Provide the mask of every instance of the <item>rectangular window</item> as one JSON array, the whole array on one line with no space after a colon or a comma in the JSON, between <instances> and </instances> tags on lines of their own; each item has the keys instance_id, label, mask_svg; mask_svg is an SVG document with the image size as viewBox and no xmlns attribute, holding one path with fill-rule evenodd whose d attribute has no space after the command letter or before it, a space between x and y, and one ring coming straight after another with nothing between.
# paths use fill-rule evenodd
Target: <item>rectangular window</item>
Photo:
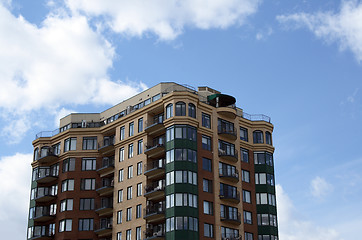
<instances>
[{"instance_id":1,"label":"rectangular window","mask_svg":"<svg viewBox=\"0 0 362 240\"><path fill-rule=\"evenodd\" d=\"M137 165L137 175L141 175L142 173L142 162L138 162Z\"/></svg>"},{"instance_id":2,"label":"rectangular window","mask_svg":"<svg viewBox=\"0 0 362 240\"><path fill-rule=\"evenodd\" d=\"M246 128L240 127L240 139L247 142L248 140L248 130Z\"/></svg>"},{"instance_id":3,"label":"rectangular window","mask_svg":"<svg viewBox=\"0 0 362 240\"><path fill-rule=\"evenodd\" d=\"M76 146L77 138L67 138L69 139L65 139L64 142L64 152L70 151L74 151L76 150Z\"/></svg>"},{"instance_id":4,"label":"rectangular window","mask_svg":"<svg viewBox=\"0 0 362 240\"><path fill-rule=\"evenodd\" d=\"M138 141L138 146L137 153L138 155L143 153L143 140L142 139Z\"/></svg>"},{"instance_id":5,"label":"rectangular window","mask_svg":"<svg viewBox=\"0 0 362 240\"><path fill-rule=\"evenodd\" d=\"M249 163L249 154L247 149L240 148L242 149L240 149L241 155L241 161L247 163Z\"/></svg>"},{"instance_id":6,"label":"rectangular window","mask_svg":"<svg viewBox=\"0 0 362 240\"><path fill-rule=\"evenodd\" d=\"M202 113L202 126L207 128L211 128L211 120L210 115L206 114L207 113Z\"/></svg>"},{"instance_id":7,"label":"rectangular window","mask_svg":"<svg viewBox=\"0 0 362 240\"><path fill-rule=\"evenodd\" d=\"M131 122L129 125L129 136L133 136L134 134L134 122Z\"/></svg>"},{"instance_id":8,"label":"rectangular window","mask_svg":"<svg viewBox=\"0 0 362 240\"><path fill-rule=\"evenodd\" d=\"M95 190L95 179L93 178L91 179L81 179L81 190Z\"/></svg>"},{"instance_id":9,"label":"rectangular window","mask_svg":"<svg viewBox=\"0 0 362 240\"><path fill-rule=\"evenodd\" d=\"M122 148L124 147L120 148L119 155L119 162L125 161L124 160L124 148Z\"/></svg>"},{"instance_id":10,"label":"rectangular window","mask_svg":"<svg viewBox=\"0 0 362 240\"><path fill-rule=\"evenodd\" d=\"M138 183L137 186L137 197L140 196L142 196L142 183Z\"/></svg>"},{"instance_id":11,"label":"rectangular window","mask_svg":"<svg viewBox=\"0 0 362 240\"><path fill-rule=\"evenodd\" d=\"M212 224L204 223L204 236L207 237L213 238L213 226Z\"/></svg>"},{"instance_id":12,"label":"rectangular window","mask_svg":"<svg viewBox=\"0 0 362 240\"><path fill-rule=\"evenodd\" d=\"M128 208L127 207L126 217L126 221L131 221L132 219L132 207Z\"/></svg>"},{"instance_id":13,"label":"rectangular window","mask_svg":"<svg viewBox=\"0 0 362 240\"><path fill-rule=\"evenodd\" d=\"M133 166L129 166L128 169L128 173L127 178L129 179L133 177Z\"/></svg>"},{"instance_id":14,"label":"rectangular window","mask_svg":"<svg viewBox=\"0 0 362 240\"><path fill-rule=\"evenodd\" d=\"M80 210L93 210L94 208L94 198L81 198L80 201Z\"/></svg>"},{"instance_id":15,"label":"rectangular window","mask_svg":"<svg viewBox=\"0 0 362 240\"><path fill-rule=\"evenodd\" d=\"M128 158L132 158L133 156L133 144L129 144L128 149Z\"/></svg>"},{"instance_id":16,"label":"rectangular window","mask_svg":"<svg viewBox=\"0 0 362 240\"><path fill-rule=\"evenodd\" d=\"M203 157L202 160L202 166L203 170L207 171L212 172L212 161L209 159Z\"/></svg>"},{"instance_id":17,"label":"rectangular window","mask_svg":"<svg viewBox=\"0 0 362 240\"><path fill-rule=\"evenodd\" d=\"M122 210L118 210L120 211L117 211L117 224L121 224L122 222Z\"/></svg>"},{"instance_id":18,"label":"rectangular window","mask_svg":"<svg viewBox=\"0 0 362 240\"><path fill-rule=\"evenodd\" d=\"M244 211L243 214L244 212L243 216L244 214L244 223L248 224L252 224L252 213L248 211Z\"/></svg>"},{"instance_id":19,"label":"rectangular window","mask_svg":"<svg viewBox=\"0 0 362 240\"><path fill-rule=\"evenodd\" d=\"M65 220L61 220L59 223L59 232L70 231L72 231L72 219L63 219Z\"/></svg>"},{"instance_id":20,"label":"rectangular window","mask_svg":"<svg viewBox=\"0 0 362 240\"><path fill-rule=\"evenodd\" d=\"M212 193L212 181L207 179L203 179L203 191L206 192Z\"/></svg>"},{"instance_id":21,"label":"rectangular window","mask_svg":"<svg viewBox=\"0 0 362 240\"><path fill-rule=\"evenodd\" d=\"M52 146L53 152L54 154L58 156L60 154L60 150L61 148L60 143L58 143Z\"/></svg>"},{"instance_id":22,"label":"rectangular window","mask_svg":"<svg viewBox=\"0 0 362 240\"><path fill-rule=\"evenodd\" d=\"M126 232L126 240L131 240L131 229L128 229Z\"/></svg>"},{"instance_id":23,"label":"rectangular window","mask_svg":"<svg viewBox=\"0 0 362 240\"><path fill-rule=\"evenodd\" d=\"M94 158L82 158L82 171L85 171L96 170L96 159Z\"/></svg>"},{"instance_id":24,"label":"rectangular window","mask_svg":"<svg viewBox=\"0 0 362 240\"><path fill-rule=\"evenodd\" d=\"M250 183L250 172L246 170L242 170L242 181L249 183Z\"/></svg>"},{"instance_id":25,"label":"rectangular window","mask_svg":"<svg viewBox=\"0 0 362 240\"><path fill-rule=\"evenodd\" d=\"M143 118L139 118L141 119L138 119L138 133L139 133L143 131Z\"/></svg>"},{"instance_id":26,"label":"rectangular window","mask_svg":"<svg viewBox=\"0 0 362 240\"><path fill-rule=\"evenodd\" d=\"M137 227L136 230L136 240L141 240L141 227Z\"/></svg>"},{"instance_id":27,"label":"rectangular window","mask_svg":"<svg viewBox=\"0 0 362 240\"><path fill-rule=\"evenodd\" d=\"M97 148L97 137L83 137L83 145L82 149L85 150L96 150Z\"/></svg>"},{"instance_id":28,"label":"rectangular window","mask_svg":"<svg viewBox=\"0 0 362 240\"><path fill-rule=\"evenodd\" d=\"M118 180L119 182L123 182L124 178L124 169L120 169L119 172L119 176Z\"/></svg>"},{"instance_id":29,"label":"rectangular window","mask_svg":"<svg viewBox=\"0 0 362 240\"><path fill-rule=\"evenodd\" d=\"M120 140L124 140L125 138L125 128L123 125L120 129Z\"/></svg>"},{"instance_id":30,"label":"rectangular window","mask_svg":"<svg viewBox=\"0 0 362 240\"><path fill-rule=\"evenodd\" d=\"M74 189L74 179L67 179L63 181L62 182L62 190L61 190L62 192L69 191L73 191Z\"/></svg>"},{"instance_id":31,"label":"rectangular window","mask_svg":"<svg viewBox=\"0 0 362 240\"><path fill-rule=\"evenodd\" d=\"M204 201L203 202L203 208L204 208L203 210L204 214L211 215L213 215L213 204L212 202Z\"/></svg>"},{"instance_id":32,"label":"rectangular window","mask_svg":"<svg viewBox=\"0 0 362 240\"><path fill-rule=\"evenodd\" d=\"M251 203L251 192L246 190L242 190L243 196L243 202L250 203Z\"/></svg>"},{"instance_id":33,"label":"rectangular window","mask_svg":"<svg viewBox=\"0 0 362 240\"><path fill-rule=\"evenodd\" d=\"M142 205L140 204L136 206L136 218L141 218L142 216Z\"/></svg>"},{"instance_id":34,"label":"rectangular window","mask_svg":"<svg viewBox=\"0 0 362 240\"><path fill-rule=\"evenodd\" d=\"M132 186L128 187L127 188L127 200L133 199L132 198Z\"/></svg>"},{"instance_id":35,"label":"rectangular window","mask_svg":"<svg viewBox=\"0 0 362 240\"><path fill-rule=\"evenodd\" d=\"M60 205L60 212L66 211L70 211L73 210L73 199L63 199L65 200L61 200Z\"/></svg>"},{"instance_id":36,"label":"rectangular window","mask_svg":"<svg viewBox=\"0 0 362 240\"><path fill-rule=\"evenodd\" d=\"M87 218L89 219L79 219L79 225L78 223L79 231L93 231L93 219L91 218Z\"/></svg>"},{"instance_id":37,"label":"rectangular window","mask_svg":"<svg viewBox=\"0 0 362 240\"><path fill-rule=\"evenodd\" d=\"M253 234L248 232L245 232L245 236L244 239L247 240L253 240Z\"/></svg>"},{"instance_id":38,"label":"rectangular window","mask_svg":"<svg viewBox=\"0 0 362 240\"><path fill-rule=\"evenodd\" d=\"M117 235L117 240L122 240L122 232L118 232Z\"/></svg>"},{"instance_id":39,"label":"rectangular window","mask_svg":"<svg viewBox=\"0 0 362 240\"><path fill-rule=\"evenodd\" d=\"M65 172L74 171L75 169L75 158L69 158L64 160L63 161L63 168L62 166L63 172Z\"/></svg>"},{"instance_id":40,"label":"rectangular window","mask_svg":"<svg viewBox=\"0 0 362 240\"><path fill-rule=\"evenodd\" d=\"M202 147L203 149L211 151L211 137L203 135L202 136Z\"/></svg>"},{"instance_id":41,"label":"rectangular window","mask_svg":"<svg viewBox=\"0 0 362 240\"><path fill-rule=\"evenodd\" d=\"M118 190L118 201L116 202L120 203L123 202L123 189L119 189L121 190Z\"/></svg>"}]
</instances>

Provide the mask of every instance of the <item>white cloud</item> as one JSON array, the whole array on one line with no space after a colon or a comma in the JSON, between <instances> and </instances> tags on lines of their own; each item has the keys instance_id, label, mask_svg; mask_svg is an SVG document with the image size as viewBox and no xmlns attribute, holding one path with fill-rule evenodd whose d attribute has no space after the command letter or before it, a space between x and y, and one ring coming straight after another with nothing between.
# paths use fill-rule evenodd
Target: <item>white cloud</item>
<instances>
[{"instance_id":1,"label":"white cloud","mask_svg":"<svg viewBox=\"0 0 362 240\"><path fill-rule=\"evenodd\" d=\"M273 30L270 26L269 28L259 31L256 35L256 40L264 40L268 37L273 33Z\"/></svg>"},{"instance_id":2,"label":"white cloud","mask_svg":"<svg viewBox=\"0 0 362 240\"><path fill-rule=\"evenodd\" d=\"M336 42L339 44L341 50L350 49L356 57L357 61L362 62L362 2L353 0L342 1L341 8L338 13L326 12L318 12L313 14L301 12L289 15L281 15L276 17L278 21L284 24L292 24L293 27L306 27L316 35L317 37L322 39L329 43Z\"/></svg>"},{"instance_id":3,"label":"white cloud","mask_svg":"<svg viewBox=\"0 0 362 240\"><path fill-rule=\"evenodd\" d=\"M31 123L27 117L28 116L23 116L19 117L13 117L13 119L6 121L8 120L4 121L9 124L3 127L0 135L10 140L7 141L8 144L14 144L20 142L26 133L31 127Z\"/></svg>"},{"instance_id":4,"label":"white cloud","mask_svg":"<svg viewBox=\"0 0 362 240\"><path fill-rule=\"evenodd\" d=\"M103 20L105 20L107 25L115 32L124 34L128 36L136 36L140 37L148 33L156 34L161 40L172 40L182 33L185 27L193 27L201 29L219 28L223 29L235 24L242 25L247 17L256 12L261 0L161 0L151 0L147 1L137 0L127 0L123 1L111 0L100 1L94 0L66 0L66 3L73 13L84 13L90 17L95 17L104 16Z\"/></svg>"},{"instance_id":5,"label":"white cloud","mask_svg":"<svg viewBox=\"0 0 362 240\"><path fill-rule=\"evenodd\" d=\"M29 207L30 191L31 169L32 154L24 154L18 153L12 156L2 157L0 160L0 190L1 194L0 203L0 231L3 239L25 239L26 237L27 222Z\"/></svg>"},{"instance_id":6,"label":"white cloud","mask_svg":"<svg viewBox=\"0 0 362 240\"><path fill-rule=\"evenodd\" d=\"M326 181L326 180L318 176L312 180L310 184L311 195L316 198L318 199L322 199L323 198L333 190L333 186L327 182Z\"/></svg>"},{"instance_id":7,"label":"white cloud","mask_svg":"<svg viewBox=\"0 0 362 240\"><path fill-rule=\"evenodd\" d=\"M318 223L302 219L299 212L294 206L290 198L284 191L281 185L276 185L276 191L278 218L279 234L279 238L285 240L303 240L307 239L318 240L344 240L340 236L339 232L335 229L328 227L329 228L319 226Z\"/></svg>"}]
</instances>

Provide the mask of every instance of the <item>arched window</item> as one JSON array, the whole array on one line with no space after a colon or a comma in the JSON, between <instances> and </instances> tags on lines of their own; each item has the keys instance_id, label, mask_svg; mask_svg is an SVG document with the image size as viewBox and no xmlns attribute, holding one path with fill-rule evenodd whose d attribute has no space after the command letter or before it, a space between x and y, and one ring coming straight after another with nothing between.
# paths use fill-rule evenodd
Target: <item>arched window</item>
<instances>
[{"instance_id":1,"label":"arched window","mask_svg":"<svg viewBox=\"0 0 362 240\"><path fill-rule=\"evenodd\" d=\"M173 117L173 103L172 105L171 103L167 105L166 108L166 119Z\"/></svg>"},{"instance_id":2,"label":"arched window","mask_svg":"<svg viewBox=\"0 0 362 240\"><path fill-rule=\"evenodd\" d=\"M189 117L197 118L196 117L196 108L194 104L190 103L188 105L188 111Z\"/></svg>"},{"instance_id":3,"label":"arched window","mask_svg":"<svg viewBox=\"0 0 362 240\"><path fill-rule=\"evenodd\" d=\"M186 116L186 104L183 102L178 102L176 103L175 112L175 116Z\"/></svg>"},{"instance_id":4,"label":"arched window","mask_svg":"<svg viewBox=\"0 0 362 240\"><path fill-rule=\"evenodd\" d=\"M258 130L257 130L253 132L253 143L264 143L264 141L263 132Z\"/></svg>"},{"instance_id":5,"label":"arched window","mask_svg":"<svg viewBox=\"0 0 362 240\"><path fill-rule=\"evenodd\" d=\"M34 159L33 160L35 161L39 159L39 148L36 148L34 151Z\"/></svg>"},{"instance_id":6,"label":"arched window","mask_svg":"<svg viewBox=\"0 0 362 240\"><path fill-rule=\"evenodd\" d=\"M272 142L271 133L267 131L265 134L266 140L266 144L272 145Z\"/></svg>"}]
</instances>

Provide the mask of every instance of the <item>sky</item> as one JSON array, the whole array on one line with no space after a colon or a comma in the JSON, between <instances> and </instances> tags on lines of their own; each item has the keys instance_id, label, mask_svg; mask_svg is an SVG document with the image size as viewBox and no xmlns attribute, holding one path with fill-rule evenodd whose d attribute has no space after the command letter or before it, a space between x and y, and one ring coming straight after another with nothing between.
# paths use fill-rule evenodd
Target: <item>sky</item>
<instances>
[{"instance_id":1,"label":"sky","mask_svg":"<svg viewBox=\"0 0 362 240\"><path fill-rule=\"evenodd\" d=\"M362 126L362 1L354 0L294 0L263 1L259 0L122 0L0 0L0 161L0 230L3 239L26 239L31 174L32 142L37 132L53 130L59 127L59 119L72 112L100 112L160 82L175 82L195 87L208 86L235 97L238 107L251 114L264 114L270 116L275 128L273 134L279 232L280 240L352 240L360 238L359 230L362 225L362 157L360 136Z\"/></svg>"}]
</instances>

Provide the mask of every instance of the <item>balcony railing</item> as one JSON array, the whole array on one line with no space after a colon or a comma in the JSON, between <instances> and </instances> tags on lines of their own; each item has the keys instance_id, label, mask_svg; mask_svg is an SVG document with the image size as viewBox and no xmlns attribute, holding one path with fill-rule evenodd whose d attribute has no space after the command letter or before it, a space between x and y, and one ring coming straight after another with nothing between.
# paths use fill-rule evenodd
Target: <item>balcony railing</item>
<instances>
[{"instance_id":1,"label":"balcony railing","mask_svg":"<svg viewBox=\"0 0 362 240\"><path fill-rule=\"evenodd\" d=\"M241 214L237 212L222 212L224 211L220 212L220 215L221 221L233 222L237 224L240 224L241 222Z\"/></svg>"},{"instance_id":2,"label":"balcony railing","mask_svg":"<svg viewBox=\"0 0 362 240\"><path fill-rule=\"evenodd\" d=\"M222 199L229 200L233 202L238 202L236 203L240 202L240 195L239 191L222 191L224 192L220 192L220 199Z\"/></svg>"},{"instance_id":3,"label":"balcony railing","mask_svg":"<svg viewBox=\"0 0 362 240\"><path fill-rule=\"evenodd\" d=\"M102 178L102 180L101 181L96 183L96 190L100 195L101 196L108 195L113 193L114 183L114 182L113 178Z\"/></svg>"},{"instance_id":4,"label":"balcony railing","mask_svg":"<svg viewBox=\"0 0 362 240\"><path fill-rule=\"evenodd\" d=\"M58 176L58 169L49 167L39 167L36 172L35 179L36 181L41 183L45 182L49 182L56 179Z\"/></svg>"},{"instance_id":5,"label":"balcony railing","mask_svg":"<svg viewBox=\"0 0 362 240\"><path fill-rule=\"evenodd\" d=\"M159 214L164 214L165 212L165 202L163 201L158 203L146 206L146 208L144 210L144 218L146 218L150 215Z\"/></svg>"},{"instance_id":6,"label":"balcony railing","mask_svg":"<svg viewBox=\"0 0 362 240\"><path fill-rule=\"evenodd\" d=\"M151 239L164 238L165 236L165 224L160 224L156 225L148 224L145 231L144 230L144 235L146 239Z\"/></svg>"},{"instance_id":7,"label":"balcony railing","mask_svg":"<svg viewBox=\"0 0 362 240\"><path fill-rule=\"evenodd\" d=\"M223 168L219 168L219 177L223 177L233 179L234 181L238 181L239 179L239 173L237 169L232 168L228 168L222 167Z\"/></svg>"},{"instance_id":8,"label":"balcony railing","mask_svg":"<svg viewBox=\"0 0 362 240\"><path fill-rule=\"evenodd\" d=\"M51 229L47 226L35 226L31 228L30 227L28 234L28 239L51 239L51 237L53 237L55 233L55 230L53 229Z\"/></svg>"},{"instance_id":9,"label":"balcony railing","mask_svg":"<svg viewBox=\"0 0 362 240\"><path fill-rule=\"evenodd\" d=\"M114 156L110 156L112 157L104 157L102 160L101 164L97 164L99 165L97 168L97 172L99 172L101 174L105 172L109 172L107 171L114 168Z\"/></svg>"},{"instance_id":10,"label":"balcony railing","mask_svg":"<svg viewBox=\"0 0 362 240\"><path fill-rule=\"evenodd\" d=\"M145 194L146 194L157 191L163 191L165 188L165 182L164 180L160 180L155 182L154 182L146 186L145 187Z\"/></svg>"},{"instance_id":11,"label":"balcony railing","mask_svg":"<svg viewBox=\"0 0 362 240\"><path fill-rule=\"evenodd\" d=\"M155 126L159 124L163 124L164 118L163 113L162 115L158 115L154 117L153 118L146 121L146 126L145 130L146 130Z\"/></svg>"},{"instance_id":12,"label":"balcony railing","mask_svg":"<svg viewBox=\"0 0 362 240\"><path fill-rule=\"evenodd\" d=\"M240 235L231 233L227 234L221 234L221 240L240 240L242 239Z\"/></svg>"},{"instance_id":13,"label":"balcony railing","mask_svg":"<svg viewBox=\"0 0 362 240\"><path fill-rule=\"evenodd\" d=\"M112 148L113 148L115 141L114 135L112 136L108 136L104 137L103 141L101 141L98 143L98 147L99 151L104 152L105 152L111 149Z\"/></svg>"},{"instance_id":14,"label":"balcony railing","mask_svg":"<svg viewBox=\"0 0 362 240\"><path fill-rule=\"evenodd\" d=\"M269 123L271 122L271 118L268 116L261 114L250 114L243 112L242 113L241 117L251 121L264 121Z\"/></svg>"},{"instance_id":15,"label":"balcony railing","mask_svg":"<svg viewBox=\"0 0 362 240\"><path fill-rule=\"evenodd\" d=\"M38 187L37 189L36 187L34 194L34 198L36 201L43 202L48 201L56 197L57 193L56 194L55 190L50 187Z\"/></svg>"},{"instance_id":16,"label":"balcony railing","mask_svg":"<svg viewBox=\"0 0 362 240\"><path fill-rule=\"evenodd\" d=\"M112 234L112 218L101 218L99 224L95 224L95 230L94 232L100 236L105 236L111 234Z\"/></svg>"},{"instance_id":17,"label":"balcony railing","mask_svg":"<svg viewBox=\"0 0 362 240\"><path fill-rule=\"evenodd\" d=\"M218 152L219 157L222 157L232 161L237 161L238 159L238 151L235 149L224 149L220 148L219 147Z\"/></svg>"},{"instance_id":18,"label":"balcony railing","mask_svg":"<svg viewBox=\"0 0 362 240\"><path fill-rule=\"evenodd\" d=\"M237 132L235 128L236 127L228 127L221 125L219 125L218 128L218 134L223 135L231 139L235 140L237 137Z\"/></svg>"},{"instance_id":19,"label":"balcony railing","mask_svg":"<svg viewBox=\"0 0 362 240\"><path fill-rule=\"evenodd\" d=\"M144 174L149 177L152 175L153 176L161 174L163 171L164 173L165 165L165 159L157 159L159 160L152 161L145 165L145 170Z\"/></svg>"}]
</instances>

